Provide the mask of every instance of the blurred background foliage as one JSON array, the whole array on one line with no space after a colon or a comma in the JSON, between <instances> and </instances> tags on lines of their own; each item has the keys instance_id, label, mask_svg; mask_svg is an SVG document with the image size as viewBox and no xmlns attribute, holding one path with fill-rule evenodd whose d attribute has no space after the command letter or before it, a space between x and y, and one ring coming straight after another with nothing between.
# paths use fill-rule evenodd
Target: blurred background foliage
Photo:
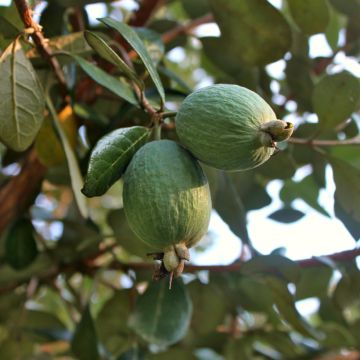
<instances>
[{"instance_id":1,"label":"blurred background foliage","mask_svg":"<svg viewBox=\"0 0 360 360\"><path fill-rule=\"evenodd\" d=\"M356 0L292 0L273 2L262 0L157 0L103 2L96 8L87 6L97 1L50 0L30 3L65 77L67 91L65 107L63 91L47 61L29 42L22 45L28 60L23 67L35 70L43 88L50 90L60 124L56 130L48 112L40 125L30 150L14 151L4 138L0 150L0 212L2 216L0 250L0 359L78 359L82 360L103 359L196 359L200 360L265 359L360 359L360 274L356 259L359 252L356 243L360 236L360 195L359 116L360 80L343 66L344 59L358 61L360 49L360 2ZM84 30L91 30L134 68L135 80L144 83L146 97L155 107L159 102L159 95L145 65L118 32L95 20L99 9L107 16L129 24L139 36L159 74L166 98L165 109L174 112L187 94L195 89L213 83L234 83L256 91L273 107L279 118L295 122L295 135L263 166L246 172L226 173L204 166L211 188L214 209L243 245L239 260L227 266L188 267L189 272L175 282L170 292L166 280L155 282L151 279L152 262L146 255L151 250L138 240L127 225L122 208L122 186L121 179L102 196L84 200L76 191L76 182L85 174L90 153L98 140L114 129L136 125L149 126L149 116L136 102L128 81L129 73L109 60L103 46L94 51L83 36ZM355 250L336 255L295 262L286 257L280 248L265 256L253 248L247 227L247 212L263 208L273 202L266 186L274 179L281 180L281 207L268 216L273 220L290 225L306 215L293 205L298 198L323 215L332 217L319 201L319 192L327 186L329 168L335 182L334 213L353 237ZM0 50L2 54L24 27L14 2L0 7ZM311 57L309 51L310 37L319 33L324 35L332 52L329 56ZM173 119L168 117L162 127L162 137L177 140ZM315 311L300 313L297 304L303 300L316 298L319 305ZM12 192L21 200L16 215L7 220ZM283 59L284 75L275 78L268 65ZM215 240L210 232L193 252L204 252ZM295 172L305 166L307 173L301 180L294 179ZM25 74L20 72L20 82L27 86ZM3 81L1 95L8 94ZM16 182L21 174L26 174L23 182Z\"/></svg>"}]
</instances>

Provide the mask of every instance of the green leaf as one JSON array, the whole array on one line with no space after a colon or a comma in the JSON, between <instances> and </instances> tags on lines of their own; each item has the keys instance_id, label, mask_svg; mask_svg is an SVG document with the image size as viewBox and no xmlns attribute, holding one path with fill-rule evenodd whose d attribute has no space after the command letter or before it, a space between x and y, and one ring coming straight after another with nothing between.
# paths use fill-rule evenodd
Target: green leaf
<instances>
[{"instance_id":1,"label":"green leaf","mask_svg":"<svg viewBox=\"0 0 360 360\"><path fill-rule=\"evenodd\" d=\"M137 236L131 229L126 219L125 213L123 209L119 209L110 212L108 216L108 222L112 229L116 238L116 241L129 253L140 257L145 258L147 253L154 252L157 250L152 248L137 237Z\"/></svg>"},{"instance_id":2,"label":"green leaf","mask_svg":"<svg viewBox=\"0 0 360 360\"><path fill-rule=\"evenodd\" d=\"M286 151L282 151L274 155L266 162L256 169L257 172L270 179L288 179L292 177L296 171L296 167L293 160Z\"/></svg>"},{"instance_id":3,"label":"green leaf","mask_svg":"<svg viewBox=\"0 0 360 360\"><path fill-rule=\"evenodd\" d=\"M269 215L267 216L271 219L279 222L286 223L292 223L297 221L301 219L305 214L302 212L291 207L284 207L284 208L277 210Z\"/></svg>"},{"instance_id":4,"label":"green leaf","mask_svg":"<svg viewBox=\"0 0 360 360\"><path fill-rule=\"evenodd\" d=\"M5 242L5 257L8 264L13 268L17 270L23 269L27 267L37 258L38 252L34 236L34 229L30 220L22 219L15 222L11 227L6 237Z\"/></svg>"},{"instance_id":5,"label":"green leaf","mask_svg":"<svg viewBox=\"0 0 360 360\"><path fill-rule=\"evenodd\" d=\"M193 328L197 334L205 334L215 330L217 325L221 324L224 319L226 312L226 304L222 295L218 288L211 283L205 285L197 281L193 281L187 286L192 300L193 306L195 310L193 316L191 324L192 330Z\"/></svg>"},{"instance_id":6,"label":"green leaf","mask_svg":"<svg viewBox=\"0 0 360 360\"><path fill-rule=\"evenodd\" d=\"M159 281L150 283L145 293L138 298L130 320L130 325L135 331L139 335L149 343L161 346L165 346L173 344L182 339L185 335L189 326L192 313L192 304L185 287L180 280L176 279L172 285L172 289L169 289L167 281Z\"/></svg>"},{"instance_id":7,"label":"green leaf","mask_svg":"<svg viewBox=\"0 0 360 360\"><path fill-rule=\"evenodd\" d=\"M315 86L313 93L312 100L315 111L319 117L319 125L322 130L332 129L337 125L347 120L350 116L358 107L360 98L360 81L353 75L346 71L340 73L329 75L325 75Z\"/></svg>"},{"instance_id":8,"label":"green leaf","mask_svg":"<svg viewBox=\"0 0 360 360\"><path fill-rule=\"evenodd\" d=\"M328 43L333 51L336 51L338 47L339 39L339 34L342 26L342 22L341 15L336 12L335 10L330 7L330 20L325 32L325 35Z\"/></svg>"},{"instance_id":9,"label":"green leaf","mask_svg":"<svg viewBox=\"0 0 360 360\"><path fill-rule=\"evenodd\" d=\"M341 220L343 224L352 236L356 242L360 239L360 221L357 221L346 211L343 208L339 203L335 192L335 196L334 209L336 217Z\"/></svg>"},{"instance_id":10,"label":"green leaf","mask_svg":"<svg viewBox=\"0 0 360 360\"><path fill-rule=\"evenodd\" d=\"M296 283L300 276L300 269L299 265L295 262L283 256L277 255L271 254L273 255L267 255L257 256L252 259L248 261L242 266L241 271L242 274L253 275L263 274L264 275L270 273L290 282Z\"/></svg>"},{"instance_id":11,"label":"green leaf","mask_svg":"<svg viewBox=\"0 0 360 360\"><path fill-rule=\"evenodd\" d=\"M214 75L218 75L219 70L237 80L239 84L250 89L256 90L258 79L258 69L243 63L245 61L241 61L242 57L242 53L241 48L234 47L233 44L229 43L226 38L220 37L204 37L200 38L203 48L204 53L206 56L217 69L209 69Z\"/></svg>"},{"instance_id":12,"label":"green leaf","mask_svg":"<svg viewBox=\"0 0 360 360\"><path fill-rule=\"evenodd\" d=\"M311 98L314 86L313 81L310 75L312 70L311 66L311 62L306 58L294 55L287 62L286 70L287 82L290 90L293 96L295 101L298 103L298 107L303 111L312 111L312 105Z\"/></svg>"},{"instance_id":13,"label":"green leaf","mask_svg":"<svg viewBox=\"0 0 360 360\"><path fill-rule=\"evenodd\" d=\"M325 209L319 205L318 201L319 193L319 186L315 181L313 175L308 175L299 182L295 182L291 180L286 181L283 187L280 192L280 198L287 204L291 203L294 199L301 199L307 203L310 206L325 216L330 217L329 213Z\"/></svg>"},{"instance_id":14,"label":"green leaf","mask_svg":"<svg viewBox=\"0 0 360 360\"><path fill-rule=\"evenodd\" d=\"M334 179L336 186L336 191L335 196L337 200L342 207L355 221L360 222L360 206L359 208L360 200L360 169L356 168L350 164L344 161L331 157L329 161L333 169Z\"/></svg>"},{"instance_id":15,"label":"green leaf","mask_svg":"<svg viewBox=\"0 0 360 360\"><path fill-rule=\"evenodd\" d=\"M157 32L151 29L147 28L134 28L137 34L143 43L151 59L154 66L157 66L163 58L165 51L165 47L163 41L162 43L161 35Z\"/></svg>"},{"instance_id":16,"label":"green leaf","mask_svg":"<svg viewBox=\"0 0 360 360\"><path fill-rule=\"evenodd\" d=\"M131 292L128 290L121 290L115 292L113 296L104 304L96 319L96 331L101 342L106 348L109 351L114 354L123 353L129 348L129 336L131 331L127 325L128 318L130 313Z\"/></svg>"},{"instance_id":17,"label":"green leaf","mask_svg":"<svg viewBox=\"0 0 360 360\"><path fill-rule=\"evenodd\" d=\"M129 128L120 128L109 133L99 140L93 149L91 154L84 186L81 191L88 197L98 196L102 195L121 177L134 154L140 147L146 143L150 132L147 128L139 126L134 126Z\"/></svg>"},{"instance_id":18,"label":"green leaf","mask_svg":"<svg viewBox=\"0 0 360 360\"><path fill-rule=\"evenodd\" d=\"M17 28L9 21L3 16L0 16L0 35L1 35L5 38L9 38L11 39L16 37L16 35L21 31Z\"/></svg>"},{"instance_id":19,"label":"green leaf","mask_svg":"<svg viewBox=\"0 0 360 360\"><path fill-rule=\"evenodd\" d=\"M330 0L330 3L340 12L350 16L359 12L360 10L360 3L356 0L345 0L347 1L341 0Z\"/></svg>"},{"instance_id":20,"label":"green leaf","mask_svg":"<svg viewBox=\"0 0 360 360\"><path fill-rule=\"evenodd\" d=\"M351 305L360 303L359 292L360 294L360 271L357 267L356 262L350 262L344 266L343 270L344 274L338 283L333 294L333 298L336 304L343 309Z\"/></svg>"},{"instance_id":21,"label":"green leaf","mask_svg":"<svg viewBox=\"0 0 360 360\"><path fill-rule=\"evenodd\" d=\"M281 315L293 328L301 334L307 337L315 337L318 335L315 331L302 317L298 312L295 306L294 297L289 291L286 283L274 277L266 276L266 283L271 289L273 293L275 304L278 310Z\"/></svg>"},{"instance_id":22,"label":"green leaf","mask_svg":"<svg viewBox=\"0 0 360 360\"><path fill-rule=\"evenodd\" d=\"M321 342L322 345L328 348L347 348L355 346L356 341L350 329L348 329L344 326L334 323L326 323L321 326L321 331L324 333L325 337Z\"/></svg>"},{"instance_id":23,"label":"green leaf","mask_svg":"<svg viewBox=\"0 0 360 360\"><path fill-rule=\"evenodd\" d=\"M208 0L195 0L197 1L189 0L181 0L182 5L185 11L189 16L191 19L195 19L205 15L205 14L209 13L211 9L210 9L209 5Z\"/></svg>"},{"instance_id":24,"label":"green leaf","mask_svg":"<svg viewBox=\"0 0 360 360\"><path fill-rule=\"evenodd\" d=\"M83 180L77 160L73 150L65 133L61 126L60 121L55 110L50 98L48 96L46 99L47 105L51 114L54 126L59 136L63 146L65 153L67 161L70 174L72 188L78 208L81 214L84 218L88 218L89 214L86 199L81 193L81 189L83 186Z\"/></svg>"},{"instance_id":25,"label":"green leaf","mask_svg":"<svg viewBox=\"0 0 360 360\"><path fill-rule=\"evenodd\" d=\"M249 236L247 232L246 221L246 211L243 204L241 199L237 191L233 181L227 173L222 172L220 175L218 188L216 196L214 200L214 207L217 211L224 222L228 224L231 230L245 242L249 242Z\"/></svg>"},{"instance_id":26,"label":"green leaf","mask_svg":"<svg viewBox=\"0 0 360 360\"><path fill-rule=\"evenodd\" d=\"M35 138L41 126L44 114L44 95L39 81L31 63L26 57L22 48L21 42L18 38L8 46L2 54L0 58L0 117L1 121L0 128L0 140L11 149L15 151L23 151L31 145Z\"/></svg>"},{"instance_id":27,"label":"green leaf","mask_svg":"<svg viewBox=\"0 0 360 360\"><path fill-rule=\"evenodd\" d=\"M136 106L139 106L138 101L135 96L133 92L131 87L126 83L121 81L114 77L106 73L105 71L86 60L78 56L69 54L73 58L75 59L85 73L98 83L112 92L116 95L122 98L128 102Z\"/></svg>"},{"instance_id":28,"label":"green leaf","mask_svg":"<svg viewBox=\"0 0 360 360\"><path fill-rule=\"evenodd\" d=\"M71 349L75 356L80 360L95 360L99 359L98 349L97 338L96 332L93 320L88 305L83 312L80 322L77 324L73 338L71 342Z\"/></svg>"},{"instance_id":29,"label":"green leaf","mask_svg":"<svg viewBox=\"0 0 360 360\"><path fill-rule=\"evenodd\" d=\"M282 14L266 0L209 0L216 21L220 28L222 36L228 42L229 46L234 48L242 56L238 59L252 65L264 65L275 61L281 58L289 49L291 45L291 32L290 28Z\"/></svg>"},{"instance_id":30,"label":"green leaf","mask_svg":"<svg viewBox=\"0 0 360 360\"><path fill-rule=\"evenodd\" d=\"M333 274L333 270L329 267L315 267L313 268L303 268L301 271L301 275L299 280L296 286L296 300L306 299L312 297L317 297L321 298L326 296L327 294L330 280Z\"/></svg>"},{"instance_id":31,"label":"green leaf","mask_svg":"<svg viewBox=\"0 0 360 360\"><path fill-rule=\"evenodd\" d=\"M288 5L292 16L295 22L300 28L306 34L310 35L325 31L329 22L330 17L329 8L326 0L288 0Z\"/></svg>"},{"instance_id":32,"label":"green leaf","mask_svg":"<svg viewBox=\"0 0 360 360\"><path fill-rule=\"evenodd\" d=\"M162 103L166 102L165 101L165 94L160 78L152 61L143 43L135 31L130 27L124 23L115 20L108 17L99 19L98 20L102 22L109 27L113 28L119 32L134 49L138 54L143 62L151 77L159 93Z\"/></svg>"},{"instance_id":33,"label":"green leaf","mask_svg":"<svg viewBox=\"0 0 360 360\"><path fill-rule=\"evenodd\" d=\"M120 57L102 38L95 33L89 31L85 31L84 36L89 45L103 58L119 68L124 74L126 76L130 79L136 82L141 89L145 88L143 82L139 79L137 75Z\"/></svg>"}]
</instances>

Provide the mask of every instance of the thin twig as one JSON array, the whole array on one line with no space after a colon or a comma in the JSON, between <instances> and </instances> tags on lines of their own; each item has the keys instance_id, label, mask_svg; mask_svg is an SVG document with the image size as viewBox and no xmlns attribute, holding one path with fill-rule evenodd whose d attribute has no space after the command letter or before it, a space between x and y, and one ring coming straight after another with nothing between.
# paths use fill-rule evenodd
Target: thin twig
<instances>
[{"instance_id":1,"label":"thin twig","mask_svg":"<svg viewBox=\"0 0 360 360\"><path fill-rule=\"evenodd\" d=\"M322 147L341 146L356 145L360 145L360 136L358 136L353 138L342 140L328 140L306 139L296 138L292 137L287 140L290 143L298 145L304 145L312 147Z\"/></svg>"},{"instance_id":2,"label":"thin twig","mask_svg":"<svg viewBox=\"0 0 360 360\"><path fill-rule=\"evenodd\" d=\"M61 88L62 93L65 98L67 91L67 87L65 78L61 67L59 63L56 58L52 56L52 52L48 44L47 39L43 35L42 31L42 27L33 20L32 15L32 10L29 6L26 0L14 0L15 4L17 8L19 14L24 24L26 29L32 29L30 34L39 52L47 61L53 70Z\"/></svg>"}]
</instances>

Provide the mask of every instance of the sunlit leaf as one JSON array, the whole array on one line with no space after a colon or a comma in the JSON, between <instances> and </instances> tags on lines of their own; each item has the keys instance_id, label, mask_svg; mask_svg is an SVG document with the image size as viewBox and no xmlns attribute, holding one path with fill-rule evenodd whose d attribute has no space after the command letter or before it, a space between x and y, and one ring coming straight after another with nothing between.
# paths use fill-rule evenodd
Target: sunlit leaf
<instances>
[{"instance_id":1,"label":"sunlit leaf","mask_svg":"<svg viewBox=\"0 0 360 360\"><path fill-rule=\"evenodd\" d=\"M119 68L124 74L126 76L130 79L134 80L141 88L143 88L143 84L136 74L133 69L130 68L112 48L98 35L96 33L88 31L84 31L84 36L89 45L102 57L111 63Z\"/></svg>"},{"instance_id":2,"label":"sunlit leaf","mask_svg":"<svg viewBox=\"0 0 360 360\"><path fill-rule=\"evenodd\" d=\"M133 29L124 23L115 20L110 18L103 18L98 20L102 22L106 25L118 31L135 50L138 54L142 60L150 75L159 93L162 103L166 102L165 101L165 95L163 87L160 78L154 65L143 43L139 37Z\"/></svg>"},{"instance_id":3,"label":"sunlit leaf","mask_svg":"<svg viewBox=\"0 0 360 360\"><path fill-rule=\"evenodd\" d=\"M100 68L96 66L90 62L80 57L75 55L71 55L76 61L80 66L85 73L98 83L126 101L138 107L138 102L130 86L126 83L119 80L113 76L110 75Z\"/></svg>"},{"instance_id":4,"label":"sunlit leaf","mask_svg":"<svg viewBox=\"0 0 360 360\"><path fill-rule=\"evenodd\" d=\"M150 132L147 128L139 126L133 126L135 127L117 129L107 134L99 140L91 152L85 183L82 189L82 193L88 197L99 196L104 194L122 175L135 152L147 141Z\"/></svg>"}]
</instances>

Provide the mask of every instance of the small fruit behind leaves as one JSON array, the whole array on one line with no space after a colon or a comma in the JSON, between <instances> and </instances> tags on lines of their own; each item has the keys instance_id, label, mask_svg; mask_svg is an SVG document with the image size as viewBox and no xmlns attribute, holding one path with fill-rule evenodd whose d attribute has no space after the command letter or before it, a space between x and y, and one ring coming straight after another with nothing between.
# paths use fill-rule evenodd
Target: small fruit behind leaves
<instances>
[{"instance_id":1,"label":"small fruit behind leaves","mask_svg":"<svg viewBox=\"0 0 360 360\"><path fill-rule=\"evenodd\" d=\"M188 96L182 104L176 117L176 128L180 141L200 160L209 165L222 170L237 171L251 169L267 161L273 153L276 147L276 142L285 140L290 137L293 131L293 124L281 120L277 120L274 112L268 104L256 93L243 87L227 84L217 84L196 91Z\"/></svg>"},{"instance_id":2,"label":"small fruit behind leaves","mask_svg":"<svg viewBox=\"0 0 360 360\"><path fill-rule=\"evenodd\" d=\"M170 140L152 141L145 145L136 153L126 171L124 178L123 203L125 212L129 225L139 238L150 246L163 251L163 268L172 275L177 276L181 274L185 261L190 259L188 248L197 243L207 231L212 207L210 193L207 179L200 166L190 153L181 146Z\"/></svg>"}]
</instances>

